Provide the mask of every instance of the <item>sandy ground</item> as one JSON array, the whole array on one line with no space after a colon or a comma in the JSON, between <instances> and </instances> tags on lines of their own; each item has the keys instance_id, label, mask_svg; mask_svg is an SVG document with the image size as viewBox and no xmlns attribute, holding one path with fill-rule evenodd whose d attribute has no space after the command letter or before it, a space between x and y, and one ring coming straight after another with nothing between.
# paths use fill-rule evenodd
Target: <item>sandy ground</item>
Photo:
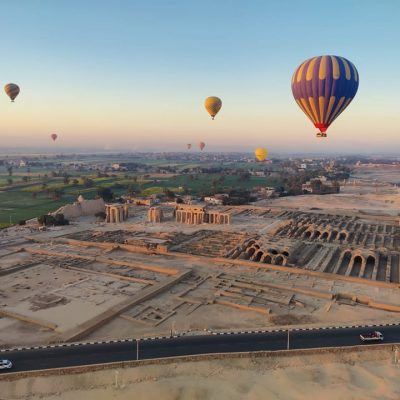
<instances>
[{"instance_id":1,"label":"sandy ground","mask_svg":"<svg viewBox=\"0 0 400 400\"><path fill-rule=\"evenodd\" d=\"M270 206L286 208L295 208L305 210L309 210L313 208L335 213L339 210L369 212L377 211L377 214L398 215L400 204L399 188L391 186L359 185L349 184L341 187L341 193L329 195L310 195L282 197L277 199L261 200L255 204L262 206Z\"/></svg>"},{"instance_id":2,"label":"sandy ground","mask_svg":"<svg viewBox=\"0 0 400 400\"><path fill-rule=\"evenodd\" d=\"M398 184L400 183L400 170L399 166L389 165L384 166L380 165L378 166L366 166L354 168L352 172L352 177L358 179L371 180L375 180L381 182L389 182L393 183Z\"/></svg>"},{"instance_id":3,"label":"sandy ground","mask_svg":"<svg viewBox=\"0 0 400 400\"><path fill-rule=\"evenodd\" d=\"M400 365L394 363L394 357L388 350L376 355L377 360L365 360L365 355L353 354L345 360L339 355L320 355L285 358L231 359L167 364L158 366L154 365L115 370L107 370L77 375L45 377L26 379L15 382L0 382L0 391L7 399L78 400L92 400L157 399L170 400L215 399L223 400L244 399L270 399L301 400L315 397L323 400L352 399L400 399Z\"/></svg>"}]
</instances>

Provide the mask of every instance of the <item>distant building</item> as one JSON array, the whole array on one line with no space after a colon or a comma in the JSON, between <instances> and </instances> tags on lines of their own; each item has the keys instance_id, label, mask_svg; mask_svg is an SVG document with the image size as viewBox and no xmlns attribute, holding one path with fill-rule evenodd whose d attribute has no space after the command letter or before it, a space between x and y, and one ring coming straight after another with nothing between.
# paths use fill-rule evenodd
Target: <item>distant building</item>
<instances>
[{"instance_id":1,"label":"distant building","mask_svg":"<svg viewBox=\"0 0 400 400\"><path fill-rule=\"evenodd\" d=\"M271 187L260 187L258 190L258 194L262 196L267 198L275 196L276 192L275 188Z\"/></svg>"},{"instance_id":2,"label":"distant building","mask_svg":"<svg viewBox=\"0 0 400 400\"><path fill-rule=\"evenodd\" d=\"M340 184L336 181L329 181L326 177L320 176L319 178L314 178L302 185L302 189L303 193L324 194L332 194L340 192Z\"/></svg>"},{"instance_id":3,"label":"distant building","mask_svg":"<svg viewBox=\"0 0 400 400\"><path fill-rule=\"evenodd\" d=\"M223 199L217 198L214 196L206 196L205 198L204 196L204 200L207 204L218 205L223 205Z\"/></svg>"},{"instance_id":4,"label":"distant building","mask_svg":"<svg viewBox=\"0 0 400 400\"><path fill-rule=\"evenodd\" d=\"M263 171L255 171L251 173L251 175L259 177L265 177L265 172Z\"/></svg>"},{"instance_id":5,"label":"distant building","mask_svg":"<svg viewBox=\"0 0 400 400\"><path fill-rule=\"evenodd\" d=\"M152 197L146 198L140 198L134 197L127 195L122 196L122 198L128 203L133 204L139 206L147 206L151 207L155 202L155 199L151 198Z\"/></svg>"},{"instance_id":6,"label":"distant building","mask_svg":"<svg viewBox=\"0 0 400 400\"><path fill-rule=\"evenodd\" d=\"M112 163L112 167L111 165L112 170L117 171L127 171L127 168L124 166L123 166L118 163L114 163L113 165Z\"/></svg>"}]
</instances>

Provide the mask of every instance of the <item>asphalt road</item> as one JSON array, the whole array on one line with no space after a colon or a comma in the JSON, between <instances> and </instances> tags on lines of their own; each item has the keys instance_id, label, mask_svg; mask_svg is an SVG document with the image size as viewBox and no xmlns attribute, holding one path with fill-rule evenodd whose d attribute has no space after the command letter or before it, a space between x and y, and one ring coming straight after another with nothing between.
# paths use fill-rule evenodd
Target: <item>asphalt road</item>
<instances>
[{"instance_id":1,"label":"asphalt road","mask_svg":"<svg viewBox=\"0 0 400 400\"><path fill-rule=\"evenodd\" d=\"M211 353L217 353L282 350L287 349L287 332L268 332L264 333L249 333L214 335L186 336L164 339L139 340L139 359L147 359ZM0 353L0 358L10 359L14 365L12 372L85 365L133 360L137 360L137 341L124 341L120 342L93 344L77 344L47 348L8 351ZM306 349L322 347L333 347L358 345L361 343L359 337L360 333L368 333L375 328L335 328L331 329L299 330L289 332L289 349ZM400 324L393 326L379 327L375 329L383 333L385 339L383 343L400 343Z\"/></svg>"}]
</instances>

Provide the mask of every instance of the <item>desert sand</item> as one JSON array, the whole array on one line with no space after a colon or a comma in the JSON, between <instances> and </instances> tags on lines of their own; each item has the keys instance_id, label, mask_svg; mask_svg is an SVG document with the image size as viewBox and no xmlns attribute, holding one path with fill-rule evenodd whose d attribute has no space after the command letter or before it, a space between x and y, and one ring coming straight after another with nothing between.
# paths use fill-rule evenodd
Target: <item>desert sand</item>
<instances>
[{"instance_id":1,"label":"desert sand","mask_svg":"<svg viewBox=\"0 0 400 400\"><path fill-rule=\"evenodd\" d=\"M286 358L254 358L174 363L163 365L153 365L115 370L105 370L96 372L58 377L44 377L32 379L24 379L17 382L0 382L1 393L6 394L8 399L56 400L93 400L156 399L171 400L216 399L222 400L245 399L275 399L296 400L309 399L314 397L327 400L350 399L400 399L400 365L394 363L393 352L386 351L375 351L373 357L377 359L373 361L367 351L348 355L328 354ZM24 396L25 391L33 395Z\"/></svg>"},{"instance_id":2,"label":"desert sand","mask_svg":"<svg viewBox=\"0 0 400 400\"><path fill-rule=\"evenodd\" d=\"M373 213L379 215L386 215L397 216L400 208L400 203L399 188L392 186L375 185L371 184L358 184L354 185L350 184L341 187L341 192L338 194L291 196L259 201L255 204L262 206L267 206L287 208L293 208L302 210L319 209L328 212L336 213L341 210L348 211Z\"/></svg>"}]
</instances>

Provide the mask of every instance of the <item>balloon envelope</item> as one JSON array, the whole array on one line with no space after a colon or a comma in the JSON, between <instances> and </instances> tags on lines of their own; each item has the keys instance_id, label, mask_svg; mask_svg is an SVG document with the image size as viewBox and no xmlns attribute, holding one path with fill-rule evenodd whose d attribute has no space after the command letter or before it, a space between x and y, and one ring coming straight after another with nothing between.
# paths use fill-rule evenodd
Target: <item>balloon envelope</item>
<instances>
[{"instance_id":1,"label":"balloon envelope","mask_svg":"<svg viewBox=\"0 0 400 400\"><path fill-rule=\"evenodd\" d=\"M187 144L187 149L191 149L192 145L191 144Z\"/></svg>"},{"instance_id":2,"label":"balloon envelope","mask_svg":"<svg viewBox=\"0 0 400 400\"><path fill-rule=\"evenodd\" d=\"M255 157L256 157L258 161L264 161L267 157L268 152L267 151L265 148L257 148L255 151Z\"/></svg>"},{"instance_id":3,"label":"balloon envelope","mask_svg":"<svg viewBox=\"0 0 400 400\"><path fill-rule=\"evenodd\" d=\"M199 145L198 145L201 151L205 148L205 143L204 142L200 142Z\"/></svg>"},{"instance_id":4,"label":"balloon envelope","mask_svg":"<svg viewBox=\"0 0 400 400\"><path fill-rule=\"evenodd\" d=\"M19 86L13 83L9 83L4 86L4 90L7 95L8 95L12 102L14 102L15 99L18 95L20 91L20 90Z\"/></svg>"},{"instance_id":5,"label":"balloon envelope","mask_svg":"<svg viewBox=\"0 0 400 400\"><path fill-rule=\"evenodd\" d=\"M328 56L322 56L314 57L303 62L296 70L293 75L291 84L293 95L298 105L306 115L320 131L322 136L326 136L325 132L335 119L343 112L353 99L357 92L359 84L359 77L358 72L354 65L348 60L342 57L326 55Z\"/></svg>"},{"instance_id":6,"label":"balloon envelope","mask_svg":"<svg viewBox=\"0 0 400 400\"><path fill-rule=\"evenodd\" d=\"M55 141L57 139L58 135L54 133L50 135L52 140Z\"/></svg>"},{"instance_id":7,"label":"balloon envelope","mask_svg":"<svg viewBox=\"0 0 400 400\"><path fill-rule=\"evenodd\" d=\"M213 120L214 118L221 108L222 106L222 102L220 98L214 96L210 96L205 99L204 105L207 111L210 115Z\"/></svg>"}]
</instances>

